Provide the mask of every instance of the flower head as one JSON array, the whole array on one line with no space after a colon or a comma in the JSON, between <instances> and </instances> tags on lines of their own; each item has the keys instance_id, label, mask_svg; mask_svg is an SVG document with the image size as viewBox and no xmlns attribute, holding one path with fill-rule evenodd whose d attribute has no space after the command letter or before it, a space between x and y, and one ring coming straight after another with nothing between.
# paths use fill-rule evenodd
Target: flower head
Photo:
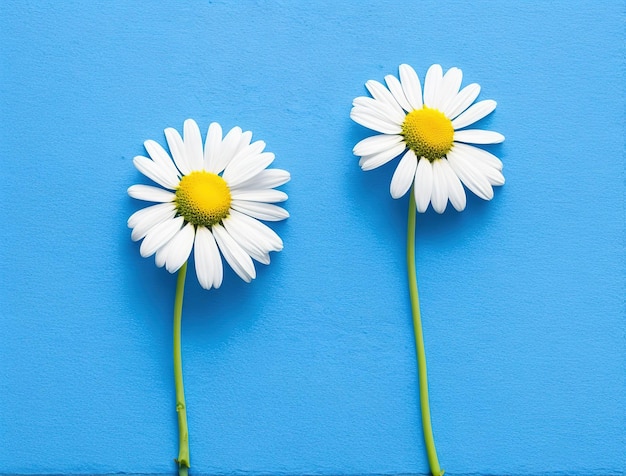
<instances>
[{"instance_id":1,"label":"flower head","mask_svg":"<svg viewBox=\"0 0 626 476\"><path fill-rule=\"evenodd\" d=\"M248 283L255 278L256 273L252 258L264 264L270 263L269 252L282 250L283 244L279 236L259 220L274 221L283 220L289 216L288 212L275 204L288 198L284 192L273 189L291 180L288 171L267 168L274 160L274 153L263 152L266 144L262 141L251 142L252 133L235 126L223 138L221 126L216 123L210 124L204 146L196 121L189 119L184 122L184 138L173 128L166 129L165 134L171 155L155 141L149 140L143 143L150 157L136 156L133 162L140 172L161 186L133 185L127 190L130 196L137 199L158 203L135 212L128 220L134 242L143 239L139 252L144 257L155 255L156 265L174 273L187 261L193 248L196 272L200 285L206 289L220 287L223 277L222 256L239 276Z\"/></svg>"},{"instance_id":2,"label":"flower head","mask_svg":"<svg viewBox=\"0 0 626 476\"><path fill-rule=\"evenodd\" d=\"M398 156L402 155L391 181L390 192L393 198L401 198L413 185L418 212L425 212L430 202L437 213L444 213L449 200L456 210L462 211L467 203L463 184L482 199L489 200L494 196L492 186L504 184L501 161L489 152L468 144L490 144L503 142L504 136L496 132L465 128L491 113L496 107L496 101L485 100L474 103L480 91L480 85L473 83L460 90L463 72L457 68L451 68L444 75L440 65L432 65L426 75L423 94L419 78L411 66L403 64L399 68L399 79L392 75L385 76L386 86L374 80L367 81L366 87L373 97L359 97L354 100L350 116L356 123L382 134L369 137L356 144L352 152L360 158L359 164L363 170L371 170L381 166Z\"/></svg>"}]
</instances>

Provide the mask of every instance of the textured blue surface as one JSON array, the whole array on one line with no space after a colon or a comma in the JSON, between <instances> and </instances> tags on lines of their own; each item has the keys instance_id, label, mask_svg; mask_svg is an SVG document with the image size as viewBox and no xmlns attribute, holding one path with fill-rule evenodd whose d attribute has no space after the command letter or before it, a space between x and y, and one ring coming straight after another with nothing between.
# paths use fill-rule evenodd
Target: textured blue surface
<instances>
[{"instance_id":1,"label":"textured blue surface","mask_svg":"<svg viewBox=\"0 0 626 476\"><path fill-rule=\"evenodd\" d=\"M171 364L171 314L175 277L141 257L124 222L141 205L126 196L126 187L141 180L131 161L148 138L164 142L162 130L193 116L205 129L210 121L251 130L278 156L274 166L292 171L287 207L293 217L275 226L286 246L249 286L228 271L223 288L207 293L189 278L183 320L184 362L194 474L425 474L428 469L421 434L404 256L407 200L393 201L387 192L394 164L363 174L350 150L368 132L348 119L352 98L363 94L366 79L381 79L407 61L423 76L431 62L464 69L464 84L480 82L483 97L498 100L498 110L482 124L507 135L506 143L493 149L504 161L507 183L490 203L470 198L466 211L418 217L418 267L429 369L433 423L440 459L448 474L622 475L626 468L625 214L624 117L624 7L622 1L592 2L425 1L224 2L8 2L0 14L0 141L3 194L1 250L0 473L174 473L177 435Z\"/></svg>"}]
</instances>

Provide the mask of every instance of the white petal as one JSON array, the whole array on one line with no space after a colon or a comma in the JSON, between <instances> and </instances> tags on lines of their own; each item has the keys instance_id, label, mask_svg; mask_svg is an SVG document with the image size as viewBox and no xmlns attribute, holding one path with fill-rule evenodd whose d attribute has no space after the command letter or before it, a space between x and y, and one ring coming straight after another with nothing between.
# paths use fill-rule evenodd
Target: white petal
<instances>
[{"instance_id":1,"label":"white petal","mask_svg":"<svg viewBox=\"0 0 626 476\"><path fill-rule=\"evenodd\" d=\"M484 100L474 104L452 121L452 125L455 130L465 127L474 123L491 113L496 107L497 103L493 100Z\"/></svg>"},{"instance_id":2,"label":"white petal","mask_svg":"<svg viewBox=\"0 0 626 476\"><path fill-rule=\"evenodd\" d=\"M175 205L172 203L160 203L160 204L149 206L145 208L139 210L135 212L131 215L127 221L128 228L134 228L142 221L147 217L154 213L161 211L167 210L169 212L175 212Z\"/></svg>"},{"instance_id":3,"label":"white petal","mask_svg":"<svg viewBox=\"0 0 626 476\"><path fill-rule=\"evenodd\" d=\"M417 211L421 213L425 212L428 207L430 201L433 184L433 179L432 166L429 160L422 157L419 160L416 172L414 192L416 201Z\"/></svg>"},{"instance_id":4,"label":"white petal","mask_svg":"<svg viewBox=\"0 0 626 476\"><path fill-rule=\"evenodd\" d=\"M232 160L223 173L223 177L226 181L231 189L235 188L239 185L252 178L265 169L274 161L275 156L271 151L258 154L253 154L239 158L239 156Z\"/></svg>"},{"instance_id":5,"label":"white petal","mask_svg":"<svg viewBox=\"0 0 626 476\"><path fill-rule=\"evenodd\" d=\"M395 109L388 104L379 100L366 97L358 97L353 100L353 105L357 112L361 111L367 114L370 114L384 121L387 121L391 123L400 125L403 123L406 116L404 112L399 107Z\"/></svg>"},{"instance_id":6,"label":"white petal","mask_svg":"<svg viewBox=\"0 0 626 476\"><path fill-rule=\"evenodd\" d=\"M494 144L503 142L505 139L502 134L492 131L473 129L465 129L467 130L455 131L454 134L454 141L477 144Z\"/></svg>"},{"instance_id":7,"label":"white petal","mask_svg":"<svg viewBox=\"0 0 626 476\"><path fill-rule=\"evenodd\" d=\"M167 254L169 251L172 244L172 240L170 240L170 241L166 243L160 248L159 248L155 254L155 263L157 267L161 268L165 265Z\"/></svg>"},{"instance_id":8,"label":"white petal","mask_svg":"<svg viewBox=\"0 0 626 476\"><path fill-rule=\"evenodd\" d=\"M253 230L246 226L244 222L238 220L238 216L244 216L242 215L232 215L223 221L223 225L226 230L243 249L249 255L256 260L264 264L269 264L270 260L268 250L268 245L262 237L256 236Z\"/></svg>"},{"instance_id":9,"label":"white petal","mask_svg":"<svg viewBox=\"0 0 626 476\"><path fill-rule=\"evenodd\" d=\"M271 228L256 219L232 209L230 212L230 218L236 221L249 229L251 234L256 239L266 252L275 251L281 251L283 248L283 241Z\"/></svg>"},{"instance_id":10,"label":"white petal","mask_svg":"<svg viewBox=\"0 0 626 476\"><path fill-rule=\"evenodd\" d=\"M278 187L288 182L291 177L289 172L279 169L267 169L263 170L253 177L241 183L237 188L241 190L254 189L254 190L261 189Z\"/></svg>"},{"instance_id":11,"label":"white petal","mask_svg":"<svg viewBox=\"0 0 626 476\"><path fill-rule=\"evenodd\" d=\"M253 154L261 153L265 146L265 142L261 141L257 141L251 144L252 132L247 131L240 134L238 143L234 146L233 152L224 165L222 170L226 168L232 160L237 160L243 156Z\"/></svg>"},{"instance_id":12,"label":"white petal","mask_svg":"<svg viewBox=\"0 0 626 476\"><path fill-rule=\"evenodd\" d=\"M501 186L505 184L505 179L501 171L494 168L481 166L482 171L485 176L489 182L493 186Z\"/></svg>"},{"instance_id":13,"label":"white petal","mask_svg":"<svg viewBox=\"0 0 626 476\"><path fill-rule=\"evenodd\" d=\"M188 162L192 170L203 170L203 151L201 135L197 123L192 119L187 119L184 123L184 140L185 154Z\"/></svg>"},{"instance_id":14,"label":"white petal","mask_svg":"<svg viewBox=\"0 0 626 476\"><path fill-rule=\"evenodd\" d=\"M237 151L229 163L226 169L237 170L241 169L245 169L245 161L262 153L266 145L264 141L260 140L250 144L248 144L242 147L239 147ZM242 140L245 140L243 134L242 135Z\"/></svg>"},{"instance_id":15,"label":"white petal","mask_svg":"<svg viewBox=\"0 0 626 476\"><path fill-rule=\"evenodd\" d=\"M243 156L261 153L265 146L265 142L261 141L257 141L251 144L252 132L248 131L239 133L239 136L235 130L234 136L239 139L232 149L232 152L225 153L224 150L228 145L229 148L231 144L227 144L227 139L229 139L229 132L222 143L221 150L220 159L216 167L217 173L221 172L233 162L233 161L238 160Z\"/></svg>"},{"instance_id":16,"label":"white petal","mask_svg":"<svg viewBox=\"0 0 626 476\"><path fill-rule=\"evenodd\" d=\"M173 273L179 270L188 259L193 246L195 234L194 226L188 222L174 237L171 241L169 246L170 250L167 255L166 260L166 268L168 272Z\"/></svg>"},{"instance_id":17,"label":"white petal","mask_svg":"<svg viewBox=\"0 0 626 476\"><path fill-rule=\"evenodd\" d=\"M140 249L140 253L142 257L148 257L155 253L158 249L170 240L178 231L182 226L184 221L183 217L179 217L165 221L155 226L149 230L141 244Z\"/></svg>"},{"instance_id":18,"label":"white petal","mask_svg":"<svg viewBox=\"0 0 626 476\"><path fill-rule=\"evenodd\" d=\"M243 226L248 227L249 232L263 249L268 252L271 251L279 251L283 249L283 242L273 229L272 229L264 223L262 223L258 220L236 210L230 210L230 218L239 222Z\"/></svg>"},{"instance_id":19,"label":"white petal","mask_svg":"<svg viewBox=\"0 0 626 476\"><path fill-rule=\"evenodd\" d=\"M176 211L175 205L172 203L160 203L162 204L155 205L139 210L129 217L128 222L128 227L133 229L132 232L131 237L133 241L137 241L141 239L155 226L163 222L174 218Z\"/></svg>"},{"instance_id":20,"label":"white petal","mask_svg":"<svg viewBox=\"0 0 626 476\"><path fill-rule=\"evenodd\" d=\"M242 130L238 127L234 127L225 136L219 147L219 154L213 158L216 159L208 162L205 160L205 169L216 174L220 174L232 159L237 151L242 138ZM205 147L205 154L206 152L208 143Z\"/></svg>"},{"instance_id":21,"label":"white petal","mask_svg":"<svg viewBox=\"0 0 626 476\"><path fill-rule=\"evenodd\" d=\"M194 255L196 274L201 287L208 290L212 287L218 288L221 286L223 275L223 267L219 251L213 235L209 229L205 227L198 227L196 231L194 243Z\"/></svg>"},{"instance_id":22,"label":"white petal","mask_svg":"<svg viewBox=\"0 0 626 476\"><path fill-rule=\"evenodd\" d=\"M438 93L437 108L441 111L445 110L446 106L456 97L459 92L462 80L462 72L459 68L453 67L448 70L444 76L442 82L441 87Z\"/></svg>"},{"instance_id":23,"label":"white petal","mask_svg":"<svg viewBox=\"0 0 626 476\"><path fill-rule=\"evenodd\" d=\"M144 175L163 187L173 190L178 186L179 182L178 178L174 176L164 167L146 157L141 156L137 156L133 159L133 163L138 170Z\"/></svg>"},{"instance_id":24,"label":"white petal","mask_svg":"<svg viewBox=\"0 0 626 476\"><path fill-rule=\"evenodd\" d=\"M370 113L364 112L364 108L354 107L351 111L350 116L354 121L363 126L381 133L390 134L398 134L402 132L401 126L390 121L382 119Z\"/></svg>"},{"instance_id":25,"label":"white petal","mask_svg":"<svg viewBox=\"0 0 626 476\"><path fill-rule=\"evenodd\" d=\"M395 99L391 93L384 85L377 81L373 80L368 80L365 85L368 90L371 94L373 98L390 106L391 110L395 112L403 117L404 113L401 107Z\"/></svg>"},{"instance_id":26,"label":"white petal","mask_svg":"<svg viewBox=\"0 0 626 476\"><path fill-rule=\"evenodd\" d=\"M432 164L433 185L431 193L431 202L434 210L438 213L443 213L447 207L448 197L449 196L447 182L447 177L442 165L442 159L437 159Z\"/></svg>"},{"instance_id":27,"label":"white petal","mask_svg":"<svg viewBox=\"0 0 626 476\"><path fill-rule=\"evenodd\" d=\"M243 249L221 225L216 225L212 227L213 234L222 254L231 267L240 278L247 282L249 282L256 277L255 268L251 258Z\"/></svg>"},{"instance_id":28,"label":"white petal","mask_svg":"<svg viewBox=\"0 0 626 476\"><path fill-rule=\"evenodd\" d=\"M399 155L406 149L406 145L402 142L388 149L376 154L364 156L360 159L359 164L364 171L372 170L383 165Z\"/></svg>"},{"instance_id":29,"label":"white petal","mask_svg":"<svg viewBox=\"0 0 626 476\"><path fill-rule=\"evenodd\" d=\"M270 189L253 190L247 189L241 190L237 189L233 189L231 193L232 200L244 200L260 202L271 203L284 202L288 197L286 193L278 190Z\"/></svg>"},{"instance_id":30,"label":"white petal","mask_svg":"<svg viewBox=\"0 0 626 476\"><path fill-rule=\"evenodd\" d=\"M172 156L177 167L183 175L187 175L193 170L186 156L186 152L183 140L177 130L170 128L164 130L166 139Z\"/></svg>"},{"instance_id":31,"label":"white petal","mask_svg":"<svg viewBox=\"0 0 626 476\"><path fill-rule=\"evenodd\" d=\"M175 194L164 189L147 185L134 185L129 187L127 191L129 195L133 198L146 201L157 202L171 202L175 199Z\"/></svg>"},{"instance_id":32,"label":"white petal","mask_svg":"<svg viewBox=\"0 0 626 476\"><path fill-rule=\"evenodd\" d=\"M450 101L443 111L448 118L452 120L470 106L478 96L481 88L478 84L474 83L467 86L460 91L452 101Z\"/></svg>"},{"instance_id":33,"label":"white petal","mask_svg":"<svg viewBox=\"0 0 626 476\"><path fill-rule=\"evenodd\" d=\"M242 132L238 146L233 157L236 157L238 153L246 148L250 145L251 145L252 136L252 132L250 131L244 131L246 132Z\"/></svg>"},{"instance_id":34,"label":"white petal","mask_svg":"<svg viewBox=\"0 0 626 476\"><path fill-rule=\"evenodd\" d=\"M454 147L447 155L448 161L453 170L467 188L471 190L476 195L485 200L490 200L493 196L493 190L487 179L471 162L471 158L465 155L460 151Z\"/></svg>"},{"instance_id":35,"label":"white petal","mask_svg":"<svg viewBox=\"0 0 626 476\"><path fill-rule=\"evenodd\" d=\"M388 87L394 98L397 102L405 111L409 112L413 110L413 108L407 100L401 84L399 80L395 76L391 75L388 75L384 77Z\"/></svg>"},{"instance_id":36,"label":"white petal","mask_svg":"<svg viewBox=\"0 0 626 476\"><path fill-rule=\"evenodd\" d=\"M289 217L289 213L284 209L276 205L257 202L238 200L233 200L231 204L232 208L257 219L268 221L279 221Z\"/></svg>"},{"instance_id":37,"label":"white petal","mask_svg":"<svg viewBox=\"0 0 626 476\"><path fill-rule=\"evenodd\" d=\"M219 157L221 152L222 136L222 129L219 123L213 122L209 126L205 142L203 160L203 166L205 170L212 171L218 168Z\"/></svg>"},{"instance_id":38,"label":"white petal","mask_svg":"<svg viewBox=\"0 0 626 476\"><path fill-rule=\"evenodd\" d=\"M450 166L446 158L440 160L440 168L444 173L446 177L448 193L450 202L457 211L464 211L466 204L466 195L460 180Z\"/></svg>"},{"instance_id":39,"label":"white petal","mask_svg":"<svg viewBox=\"0 0 626 476\"><path fill-rule=\"evenodd\" d=\"M187 227L185 226L174 235L175 236L156 251L155 258L155 262L158 267L162 267L166 265L170 255L177 252L177 248L180 248L179 237ZM180 266L172 271L168 270L171 273L175 272L184 263L180 263ZM189 255L190 249L185 257L185 261ZM192 244L193 242L193 233L192 235ZM193 225L192 227L192 234L193 232Z\"/></svg>"},{"instance_id":40,"label":"white petal","mask_svg":"<svg viewBox=\"0 0 626 476\"><path fill-rule=\"evenodd\" d=\"M399 66L399 75L403 91L407 100L413 109L422 109L423 105L421 84L417 74L413 68L405 63Z\"/></svg>"},{"instance_id":41,"label":"white petal","mask_svg":"<svg viewBox=\"0 0 626 476\"><path fill-rule=\"evenodd\" d=\"M177 183L180 178L180 174L170 156L160 144L152 140L148 140L143 143L148 153L155 163L159 164L171 180Z\"/></svg>"},{"instance_id":42,"label":"white petal","mask_svg":"<svg viewBox=\"0 0 626 476\"><path fill-rule=\"evenodd\" d=\"M478 170L485 176L490 184L500 186L506 182L501 172L501 162L496 157L481 149L461 143L455 143L454 147L459 155L460 154L467 159L467 162ZM493 159L497 161L496 163Z\"/></svg>"},{"instance_id":43,"label":"white petal","mask_svg":"<svg viewBox=\"0 0 626 476\"><path fill-rule=\"evenodd\" d=\"M467 144L459 143L455 143L454 148L467 154L473 157L487 165L498 170L502 170L503 166L501 160L492 154L485 150Z\"/></svg>"},{"instance_id":44,"label":"white petal","mask_svg":"<svg viewBox=\"0 0 626 476\"><path fill-rule=\"evenodd\" d=\"M404 139L401 135L385 134L380 134L365 138L356 144L353 149L354 155L361 156L372 155L381 152L402 142Z\"/></svg>"},{"instance_id":45,"label":"white petal","mask_svg":"<svg viewBox=\"0 0 626 476\"><path fill-rule=\"evenodd\" d=\"M390 190L391 196L395 199L404 196L414 182L415 174L417 167L418 161L413 150L409 149L400 161L393 175L390 186Z\"/></svg>"},{"instance_id":46,"label":"white petal","mask_svg":"<svg viewBox=\"0 0 626 476\"><path fill-rule=\"evenodd\" d=\"M424 83L424 104L429 107L434 108L438 108L438 96L443 77L442 67L438 64L434 64L428 68Z\"/></svg>"}]
</instances>

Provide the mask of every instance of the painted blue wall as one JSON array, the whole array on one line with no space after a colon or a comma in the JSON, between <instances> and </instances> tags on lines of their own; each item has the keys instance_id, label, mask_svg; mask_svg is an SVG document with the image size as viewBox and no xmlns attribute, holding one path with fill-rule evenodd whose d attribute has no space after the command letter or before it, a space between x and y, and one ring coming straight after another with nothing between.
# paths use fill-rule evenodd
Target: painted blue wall
<instances>
[{"instance_id":1,"label":"painted blue wall","mask_svg":"<svg viewBox=\"0 0 626 476\"><path fill-rule=\"evenodd\" d=\"M3 200L1 220L0 473L173 473L178 443L171 366L171 314L175 277L141 257L124 222L141 204L127 197L126 187L141 180L131 161L149 137L164 143L163 130L193 116L205 129L210 121L251 130L277 155L275 166L292 171L288 186L290 219L275 226L286 246L249 286L228 272L221 290L206 292L189 278L184 313L184 362L194 474L424 474L428 470L421 434L404 256L407 200L393 201L387 192L394 165L361 173L351 147L370 133L348 119L352 98L365 93L364 81L395 73L400 62L410 62L422 76L431 63L462 67L466 83L480 82L483 97L498 100L498 110L482 124L507 135L506 143L493 149L504 160L507 183L490 203L470 198L466 212L420 215L417 258L429 368L433 422L440 459L448 474L611 475L626 471L625 211L624 122L624 2L405 1L256 1L116 2L9 1L0 12L0 147Z\"/></svg>"}]
</instances>

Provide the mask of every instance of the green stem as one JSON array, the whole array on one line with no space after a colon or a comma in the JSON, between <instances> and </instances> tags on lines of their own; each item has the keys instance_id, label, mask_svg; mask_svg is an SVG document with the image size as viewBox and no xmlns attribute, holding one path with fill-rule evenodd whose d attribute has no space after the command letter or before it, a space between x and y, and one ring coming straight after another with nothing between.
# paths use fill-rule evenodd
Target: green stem
<instances>
[{"instance_id":1,"label":"green stem","mask_svg":"<svg viewBox=\"0 0 626 476\"><path fill-rule=\"evenodd\" d=\"M187 261L178 271L174 308L173 348L174 360L174 373L176 396L176 410L178 414L179 440L179 454L177 460L179 467L179 476L187 476L189 466L189 448L187 420L182 369L181 340L181 328L182 310L184 290L187 266Z\"/></svg>"},{"instance_id":2,"label":"green stem","mask_svg":"<svg viewBox=\"0 0 626 476\"><path fill-rule=\"evenodd\" d=\"M419 297L416 273L415 258L416 203L413 188L410 192L407 232L407 258L408 278L417 356L420 403L422 419L423 432L430 469L433 476L442 476L445 472L440 468L435 447L431 423L428 392L427 371L426 360L419 302Z\"/></svg>"}]
</instances>

